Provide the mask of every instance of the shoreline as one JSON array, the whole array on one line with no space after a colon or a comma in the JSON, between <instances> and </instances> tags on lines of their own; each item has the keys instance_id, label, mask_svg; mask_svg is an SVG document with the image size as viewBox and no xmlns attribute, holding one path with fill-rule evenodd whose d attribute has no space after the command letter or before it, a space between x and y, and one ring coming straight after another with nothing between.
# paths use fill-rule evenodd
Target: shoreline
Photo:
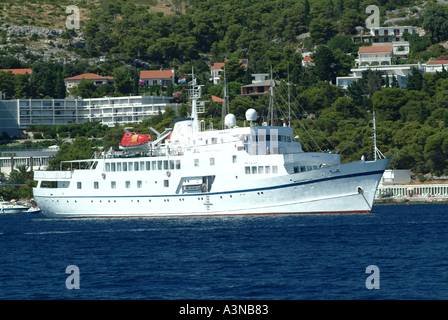
<instances>
[{"instance_id":1,"label":"shoreline","mask_svg":"<svg viewBox=\"0 0 448 320\"><path fill-rule=\"evenodd\" d=\"M448 197L424 197L420 196L412 197L406 196L403 196L399 197L376 198L374 200L374 204L402 204L409 203L407 204L429 203L436 203L443 204L448 203Z\"/></svg>"}]
</instances>

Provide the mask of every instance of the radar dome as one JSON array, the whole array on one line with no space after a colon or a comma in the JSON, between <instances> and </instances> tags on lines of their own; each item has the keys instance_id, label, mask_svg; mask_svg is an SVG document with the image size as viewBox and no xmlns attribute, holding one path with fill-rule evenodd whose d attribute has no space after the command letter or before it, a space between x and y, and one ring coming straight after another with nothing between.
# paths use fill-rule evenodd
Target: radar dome
<instances>
[{"instance_id":1,"label":"radar dome","mask_svg":"<svg viewBox=\"0 0 448 320\"><path fill-rule=\"evenodd\" d=\"M236 124L236 119L235 115L231 114L227 114L229 115L226 115L225 120L225 125L230 128L234 127Z\"/></svg>"},{"instance_id":2,"label":"radar dome","mask_svg":"<svg viewBox=\"0 0 448 320\"><path fill-rule=\"evenodd\" d=\"M245 114L247 122L248 121L256 121L257 117L257 113L256 110L251 108L252 109L248 109Z\"/></svg>"}]
</instances>

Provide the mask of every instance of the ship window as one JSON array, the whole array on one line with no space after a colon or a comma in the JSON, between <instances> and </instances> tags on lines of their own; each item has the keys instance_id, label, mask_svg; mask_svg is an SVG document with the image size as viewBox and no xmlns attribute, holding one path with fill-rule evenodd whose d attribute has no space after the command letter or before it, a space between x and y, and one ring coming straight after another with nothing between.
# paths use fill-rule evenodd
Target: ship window
<instances>
[{"instance_id":1,"label":"ship window","mask_svg":"<svg viewBox=\"0 0 448 320\"><path fill-rule=\"evenodd\" d=\"M258 167L254 166L252 168L252 174L257 174L257 168Z\"/></svg>"},{"instance_id":2,"label":"ship window","mask_svg":"<svg viewBox=\"0 0 448 320\"><path fill-rule=\"evenodd\" d=\"M211 142L212 144L216 144L217 142L217 138L215 137L216 138L211 138Z\"/></svg>"},{"instance_id":3,"label":"ship window","mask_svg":"<svg viewBox=\"0 0 448 320\"><path fill-rule=\"evenodd\" d=\"M180 169L179 170L181 169L181 164L180 160L176 160L176 169Z\"/></svg>"},{"instance_id":4,"label":"ship window","mask_svg":"<svg viewBox=\"0 0 448 320\"><path fill-rule=\"evenodd\" d=\"M156 161L152 161L152 170L157 170L157 168Z\"/></svg>"},{"instance_id":5,"label":"ship window","mask_svg":"<svg viewBox=\"0 0 448 320\"><path fill-rule=\"evenodd\" d=\"M287 142L292 142L292 140L291 136L287 136Z\"/></svg>"},{"instance_id":6,"label":"ship window","mask_svg":"<svg viewBox=\"0 0 448 320\"><path fill-rule=\"evenodd\" d=\"M77 189L82 189L82 182L77 182Z\"/></svg>"},{"instance_id":7,"label":"ship window","mask_svg":"<svg viewBox=\"0 0 448 320\"><path fill-rule=\"evenodd\" d=\"M259 166L258 168L258 172L259 174L263 174L263 173L264 169L263 171L264 167L263 166Z\"/></svg>"},{"instance_id":8,"label":"ship window","mask_svg":"<svg viewBox=\"0 0 448 320\"><path fill-rule=\"evenodd\" d=\"M151 162L150 161L146 161L146 170L149 171L150 171L151 167L150 169L150 164Z\"/></svg>"},{"instance_id":9,"label":"ship window","mask_svg":"<svg viewBox=\"0 0 448 320\"><path fill-rule=\"evenodd\" d=\"M265 166L265 172L266 174L270 174L270 166Z\"/></svg>"},{"instance_id":10,"label":"ship window","mask_svg":"<svg viewBox=\"0 0 448 320\"><path fill-rule=\"evenodd\" d=\"M139 162L134 162L134 171L139 171Z\"/></svg>"},{"instance_id":11,"label":"ship window","mask_svg":"<svg viewBox=\"0 0 448 320\"><path fill-rule=\"evenodd\" d=\"M232 163L237 163L237 157L238 156L234 155L232 157Z\"/></svg>"},{"instance_id":12,"label":"ship window","mask_svg":"<svg viewBox=\"0 0 448 320\"><path fill-rule=\"evenodd\" d=\"M259 134L258 138L260 142L261 141L265 141L265 136L266 138L265 134Z\"/></svg>"},{"instance_id":13,"label":"ship window","mask_svg":"<svg viewBox=\"0 0 448 320\"><path fill-rule=\"evenodd\" d=\"M286 136L282 136L282 142L286 142Z\"/></svg>"},{"instance_id":14,"label":"ship window","mask_svg":"<svg viewBox=\"0 0 448 320\"><path fill-rule=\"evenodd\" d=\"M278 173L278 167L276 166L272 166L272 173Z\"/></svg>"},{"instance_id":15,"label":"ship window","mask_svg":"<svg viewBox=\"0 0 448 320\"><path fill-rule=\"evenodd\" d=\"M174 160L170 160L170 170L174 170L175 169Z\"/></svg>"},{"instance_id":16,"label":"ship window","mask_svg":"<svg viewBox=\"0 0 448 320\"><path fill-rule=\"evenodd\" d=\"M125 162L123 162L123 171L127 171L127 163Z\"/></svg>"},{"instance_id":17,"label":"ship window","mask_svg":"<svg viewBox=\"0 0 448 320\"><path fill-rule=\"evenodd\" d=\"M137 188L142 188L142 181L137 181Z\"/></svg>"},{"instance_id":18,"label":"ship window","mask_svg":"<svg viewBox=\"0 0 448 320\"><path fill-rule=\"evenodd\" d=\"M144 171L145 169L145 163L146 162L142 161L140 163L140 171Z\"/></svg>"},{"instance_id":19,"label":"ship window","mask_svg":"<svg viewBox=\"0 0 448 320\"><path fill-rule=\"evenodd\" d=\"M125 181L125 188L130 188L130 181Z\"/></svg>"},{"instance_id":20,"label":"ship window","mask_svg":"<svg viewBox=\"0 0 448 320\"><path fill-rule=\"evenodd\" d=\"M306 167L304 166L300 166L300 171L302 172L306 171Z\"/></svg>"},{"instance_id":21,"label":"ship window","mask_svg":"<svg viewBox=\"0 0 448 320\"><path fill-rule=\"evenodd\" d=\"M133 171L133 162L128 162L128 169L129 171Z\"/></svg>"},{"instance_id":22,"label":"ship window","mask_svg":"<svg viewBox=\"0 0 448 320\"><path fill-rule=\"evenodd\" d=\"M121 162L118 162L117 165L117 171L121 172L122 171L122 167Z\"/></svg>"},{"instance_id":23,"label":"ship window","mask_svg":"<svg viewBox=\"0 0 448 320\"><path fill-rule=\"evenodd\" d=\"M169 166L168 168L168 160L164 160L163 163L164 170L168 170Z\"/></svg>"},{"instance_id":24,"label":"ship window","mask_svg":"<svg viewBox=\"0 0 448 320\"><path fill-rule=\"evenodd\" d=\"M116 189L116 182L115 181L111 181L111 189Z\"/></svg>"},{"instance_id":25,"label":"ship window","mask_svg":"<svg viewBox=\"0 0 448 320\"><path fill-rule=\"evenodd\" d=\"M106 163L106 169L105 167L106 172L109 172L110 170L110 163Z\"/></svg>"},{"instance_id":26,"label":"ship window","mask_svg":"<svg viewBox=\"0 0 448 320\"><path fill-rule=\"evenodd\" d=\"M99 183L100 182L96 181L94 183L94 189L99 189Z\"/></svg>"},{"instance_id":27,"label":"ship window","mask_svg":"<svg viewBox=\"0 0 448 320\"><path fill-rule=\"evenodd\" d=\"M211 166L215 165L215 158L210 158L210 164Z\"/></svg>"},{"instance_id":28,"label":"ship window","mask_svg":"<svg viewBox=\"0 0 448 320\"><path fill-rule=\"evenodd\" d=\"M160 160L158 161L157 162L157 168L158 170L162 170L162 161Z\"/></svg>"},{"instance_id":29,"label":"ship window","mask_svg":"<svg viewBox=\"0 0 448 320\"><path fill-rule=\"evenodd\" d=\"M169 187L169 180L164 180L164 187Z\"/></svg>"},{"instance_id":30,"label":"ship window","mask_svg":"<svg viewBox=\"0 0 448 320\"><path fill-rule=\"evenodd\" d=\"M114 172L116 171L116 163L111 163L111 171Z\"/></svg>"},{"instance_id":31,"label":"ship window","mask_svg":"<svg viewBox=\"0 0 448 320\"><path fill-rule=\"evenodd\" d=\"M294 168L294 173L299 173L300 171L299 172L299 167L298 166L294 166L293 170Z\"/></svg>"},{"instance_id":32,"label":"ship window","mask_svg":"<svg viewBox=\"0 0 448 320\"><path fill-rule=\"evenodd\" d=\"M282 140L282 136L280 135L278 135L278 141L281 142Z\"/></svg>"},{"instance_id":33,"label":"ship window","mask_svg":"<svg viewBox=\"0 0 448 320\"><path fill-rule=\"evenodd\" d=\"M245 167L245 172L246 174L250 174L250 167L248 166Z\"/></svg>"},{"instance_id":34,"label":"ship window","mask_svg":"<svg viewBox=\"0 0 448 320\"><path fill-rule=\"evenodd\" d=\"M277 141L278 137L277 139L278 135L277 134L273 132L271 135L272 137L271 141ZM275 131L277 131L276 129Z\"/></svg>"},{"instance_id":35,"label":"ship window","mask_svg":"<svg viewBox=\"0 0 448 320\"><path fill-rule=\"evenodd\" d=\"M311 166L307 166L307 171L312 170L312 167Z\"/></svg>"},{"instance_id":36,"label":"ship window","mask_svg":"<svg viewBox=\"0 0 448 320\"><path fill-rule=\"evenodd\" d=\"M199 167L199 159L194 159L194 165L195 167Z\"/></svg>"},{"instance_id":37,"label":"ship window","mask_svg":"<svg viewBox=\"0 0 448 320\"><path fill-rule=\"evenodd\" d=\"M313 169L317 169L317 165L313 165L312 167Z\"/></svg>"}]
</instances>

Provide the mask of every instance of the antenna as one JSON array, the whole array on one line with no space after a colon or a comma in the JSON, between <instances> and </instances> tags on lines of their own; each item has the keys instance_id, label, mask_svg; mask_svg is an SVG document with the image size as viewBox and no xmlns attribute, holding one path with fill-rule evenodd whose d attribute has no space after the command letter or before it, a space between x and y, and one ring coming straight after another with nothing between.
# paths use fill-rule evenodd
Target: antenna
<instances>
[{"instance_id":1,"label":"antenna","mask_svg":"<svg viewBox=\"0 0 448 320\"><path fill-rule=\"evenodd\" d=\"M288 90L288 100L289 116L288 127L291 127L291 116L290 99L290 89L289 72L289 61L287 62L288 78L288 84L287 82Z\"/></svg>"},{"instance_id":2,"label":"antenna","mask_svg":"<svg viewBox=\"0 0 448 320\"><path fill-rule=\"evenodd\" d=\"M274 126L274 119L273 121L274 115L273 109L274 105L274 89L272 77L272 65L271 67L271 78L270 95L270 108L271 126Z\"/></svg>"},{"instance_id":3,"label":"antenna","mask_svg":"<svg viewBox=\"0 0 448 320\"><path fill-rule=\"evenodd\" d=\"M374 110L373 113L373 127L374 137L373 135L374 143L374 159L376 162L377 158L377 154L380 159L385 157L377 147L376 142L376 115Z\"/></svg>"},{"instance_id":4,"label":"antenna","mask_svg":"<svg viewBox=\"0 0 448 320\"><path fill-rule=\"evenodd\" d=\"M222 109L222 125L221 129L225 129L225 118L227 114L227 89L226 76L226 72L225 63L224 65L224 93L223 97L224 99Z\"/></svg>"}]
</instances>

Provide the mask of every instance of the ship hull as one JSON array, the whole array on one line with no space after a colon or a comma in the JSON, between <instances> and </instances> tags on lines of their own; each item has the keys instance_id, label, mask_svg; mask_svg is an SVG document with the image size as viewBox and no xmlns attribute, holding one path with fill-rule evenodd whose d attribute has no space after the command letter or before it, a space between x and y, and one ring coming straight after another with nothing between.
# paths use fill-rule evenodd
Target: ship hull
<instances>
[{"instance_id":1,"label":"ship hull","mask_svg":"<svg viewBox=\"0 0 448 320\"><path fill-rule=\"evenodd\" d=\"M54 193L46 194L47 190L35 189L34 198L44 214L49 217L58 218L99 218L193 216L240 215L299 214L331 214L354 213L371 213L374 195L382 175L389 162L388 159L368 162L360 161L310 171L301 173L281 175L260 180L248 185L243 181L222 188L217 190L212 188L211 192L179 194L145 193L126 195L94 195L90 194L69 196Z\"/></svg>"}]
</instances>

